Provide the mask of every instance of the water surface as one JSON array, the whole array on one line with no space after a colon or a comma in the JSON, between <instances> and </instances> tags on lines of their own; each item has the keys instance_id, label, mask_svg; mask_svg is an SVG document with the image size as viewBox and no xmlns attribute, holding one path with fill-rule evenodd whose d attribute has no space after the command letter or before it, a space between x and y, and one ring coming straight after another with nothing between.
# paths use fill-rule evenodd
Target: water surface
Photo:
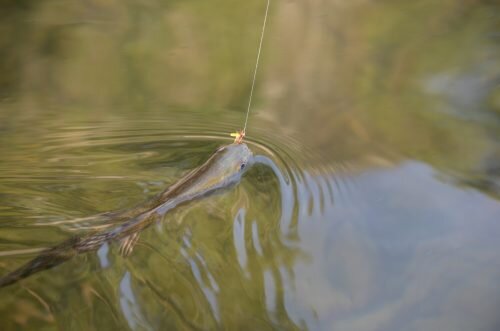
<instances>
[{"instance_id":1,"label":"water surface","mask_svg":"<svg viewBox=\"0 0 500 331\"><path fill-rule=\"evenodd\" d=\"M494 1L310 1L272 1L253 111L250 116L247 142L260 161L246 173L239 185L177 210L143 232L131 257L121 258L115 242L1 290L0 315L3 330L359 330L499 330L500 297L500 175L499 8ZM242 126L265 2L261 1L105 1L63 2L53 1L5 1L0 8L0 246L0 275L31 259L37 251L104 225L101 219L88 217L103 212L131 207L154 195L206 160L217 147L231 142L229 134Z\"/></svg>"}]
</instances>

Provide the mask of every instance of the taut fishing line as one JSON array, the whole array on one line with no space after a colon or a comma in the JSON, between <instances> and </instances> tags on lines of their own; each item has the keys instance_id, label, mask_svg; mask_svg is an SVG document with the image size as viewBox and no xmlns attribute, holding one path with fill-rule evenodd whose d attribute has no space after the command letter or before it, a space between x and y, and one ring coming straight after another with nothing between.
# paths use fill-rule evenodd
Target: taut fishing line
<instances>
[{"instance_id":1,"label":"taut fishing line","mask_svg":"<svg viewBox=\"0 0 500 331\"><path fill-rule=\"evenodd\" d=\"M265 12L261 35L257 55L256 61L250 93L244 126L243 130L239 132L231 134L231 136L235 137L235 142L240 143L243 139L245 135L248 120L251 107L252 100L255 84L257 73L260 57L263 41L267 19L270 2L270 0L267 0L266 10Z\"/></svg>"}]
</instances>

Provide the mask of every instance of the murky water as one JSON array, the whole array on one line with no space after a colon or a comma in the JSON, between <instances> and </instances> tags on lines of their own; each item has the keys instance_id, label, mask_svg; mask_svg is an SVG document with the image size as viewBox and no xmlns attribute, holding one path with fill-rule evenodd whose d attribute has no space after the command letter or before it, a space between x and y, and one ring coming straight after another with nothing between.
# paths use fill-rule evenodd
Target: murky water
<instances>
[{"instance_id":1,"label":"murky water","mask_svg":"<svg viewBox=\"0 0 500 331\"><path fill-rule=\"evenodd\" d=\"M129 258L120 256L116 242L0 290L1 330L359 330L500 330L500 173L499 6L493 1L272 1L254 108L250 116L247 142L259 160L236 186L181 207L141 233L140 241ZM130 208L159 192L205 161L218 146L232 142L228 134L242 127L265 1L100 1L64 2L54 1L5 1L0 8L0 276L33 258L39 250L104 226L101 220L88 217L102 212Z\"/></svg>"}]
</instances>

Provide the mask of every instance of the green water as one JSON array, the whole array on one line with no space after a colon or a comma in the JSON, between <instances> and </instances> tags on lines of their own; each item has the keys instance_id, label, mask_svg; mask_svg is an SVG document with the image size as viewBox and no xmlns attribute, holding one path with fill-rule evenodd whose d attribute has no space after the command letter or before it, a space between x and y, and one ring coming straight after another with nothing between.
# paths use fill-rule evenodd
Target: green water
<instances>
[{"instance_id":1,"label":"green water","mask_svg":"<svg viewBox=\"0 0 500 331\"><path fill-rule=\"evenodd\" d=\"M238 185L167 214L162 221L145 230L131 256L122 258L115 242L0 290L1 330L381 330L500 330L500 281L500 9L496 1L316 1L272 1L252 112L249 119L247 143L261 161L250 169ZM266 1L128 1L106 0L70 1L6 1L0 1L0 276L35 257L35 251L98 228L103 223L87 216L132 207L159 192L207 159L218 146L232 142L228 134L242 127Z\"/></svg>"}]
</instances>

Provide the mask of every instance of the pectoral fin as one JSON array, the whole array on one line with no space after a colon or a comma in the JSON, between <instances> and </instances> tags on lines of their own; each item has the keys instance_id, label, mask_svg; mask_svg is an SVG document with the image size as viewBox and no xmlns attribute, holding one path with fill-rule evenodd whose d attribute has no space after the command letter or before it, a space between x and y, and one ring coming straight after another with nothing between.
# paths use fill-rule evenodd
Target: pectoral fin
<instances>
[{"instance_id":1,"label":"pectoral fin","mask_svg":"<svg viewBox=\"0 0 500 331\"><path fill-rule=\"evenodd\" d=\"M120 243L119 252L123 257L127 257L130 255L139 239L139 234L140 233L136 232L122 239Z\"/></svg>"}]
</instances>

